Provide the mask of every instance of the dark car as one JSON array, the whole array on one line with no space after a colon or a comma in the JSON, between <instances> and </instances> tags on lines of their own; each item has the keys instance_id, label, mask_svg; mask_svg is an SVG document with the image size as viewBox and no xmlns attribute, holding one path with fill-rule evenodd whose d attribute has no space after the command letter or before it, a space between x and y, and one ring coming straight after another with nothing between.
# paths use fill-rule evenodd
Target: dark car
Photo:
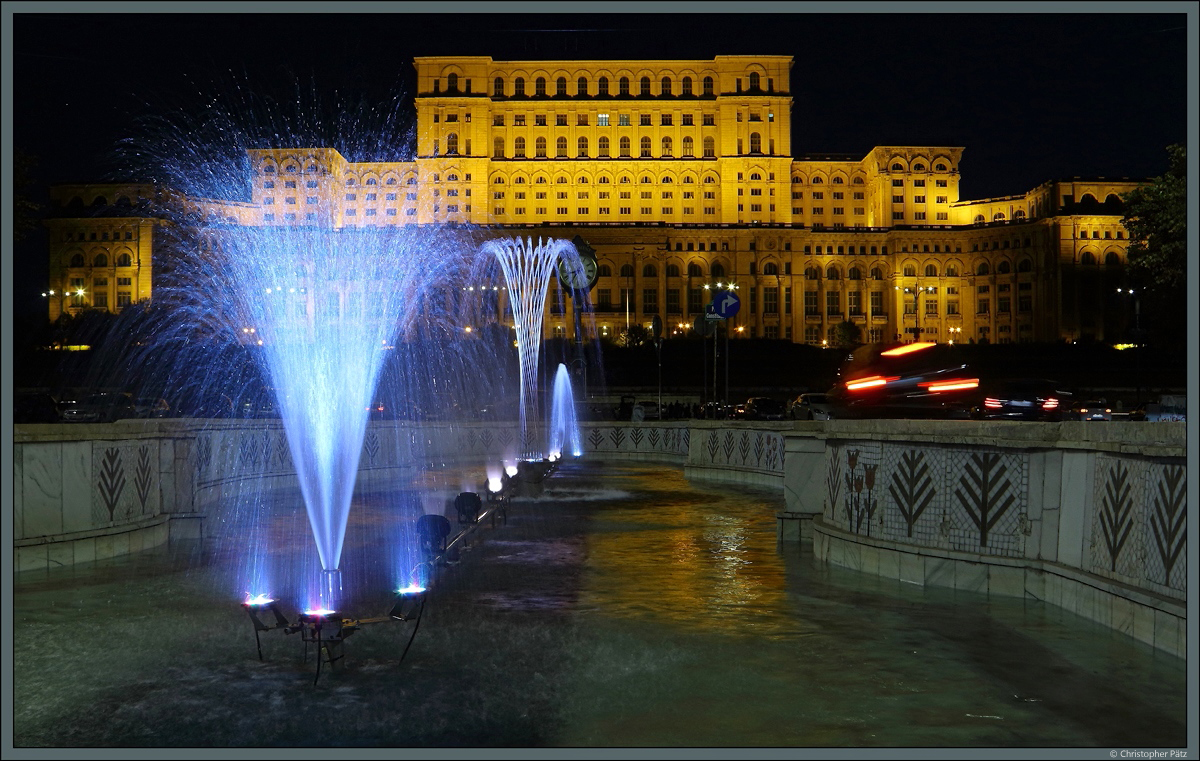
<instances>
[{"instance_id":1,"label":"dark car","mask_svg":"<svg viewBox=\"0 0 1200 761\"><path fill-rule=\"evenodd\" d=\"M60 421L60 415L57 401L50 394L35 392L18 392L14 395L13 406L13 421L18 424L37 423L56 423Z\"/></svg>"},{"instance_id":2,"label":"dark car","mask_svg":"<svg viewBox=\"0 0 1200 761\"><path fill-rule=\"evenodd\" d=\"M1105 400L1101 399L1099 400L1091 400L1080 402L1072 408L1071 413L1074 419L1081 421L1112 421L1112 410Z\"/></svg>"},{"instance_id":3,"label":"dark car","mask_svg":"<svg viewBox=\"0 0 1200 761\"><path fill-rule=\"evenodd\" d=\"M831 419L828 397L822 393L807 393L799 396L789 405L788 416L794 420L812 420L823 421Z\"/></svg>"},{"instance_id":4,"label":"dark car","mask_svg":"<svg viewBox=\"0 0 1200 761\"><path fill-rule=\"evenodd\" d=\"M122 419L137 417L132 397L129 393L109 392L102 392L88 395L75 400L60 402L61 418L63 422L111 422Z\"/></svg>"},{"instance_id":5,"label":"dark car","mask_svg":"<svg viewBox=\"0 0 1200 761\"><path fill-rule=\"evenodd\" d=\"M773 420L783 420L785 409L782 403L768 397L755 397L747 400L744 406L744 419L764 421Z\"/></svg>"},{"instance_id":6,"label":"dark car","mask_svg":"<svg viewBox=\"0 0 1200 761\"><path fill-rule=\"evenodd\" d=\"M954 346L925 342L895 345L872 344L858 348L848 357L839 371L839 381L827 396L834 418L933 418L966 419L978 400L979 378L963 360L959 351Z\"/></svg>"},{"instance_id":7,"label":"dark car","mask_svg":"<svg viewBox=\"0 0 1200 761\"><path fill-rule=\"evenodd\" d=\"M973 418L982 419L1047 421L1059 421L1063 419L1063 410L1071 404L1071 394L1061 389L1060 385L1053 381L1040 379L1022 379L1001 382L985 389L982 399L973 412Z\"/></svg>"}]
</instances>

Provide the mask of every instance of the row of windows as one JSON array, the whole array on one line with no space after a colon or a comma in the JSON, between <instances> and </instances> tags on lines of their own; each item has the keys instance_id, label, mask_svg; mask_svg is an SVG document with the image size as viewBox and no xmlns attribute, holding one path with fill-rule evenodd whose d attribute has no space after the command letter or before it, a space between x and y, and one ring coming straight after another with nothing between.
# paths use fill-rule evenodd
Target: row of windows
<instances>
[{"instance_id":1,"label":"row of windows","mask_svg":"<svg viewBox=\"0 0 1200 761\"><path fill-rule=\"evenodd\" d=\"M906 171L904 164L899 162L893 162L890 167L890 171ZM926 171L926 164L917 162L912 165L911 170L917 172ZM943 172L948 171L948 166L942 162L937 162L934 166L934 171Z\"/></svg>"},{"instance_id":2,"label":"row of windows","mask_svg":"<svg viewBox=\"0 0 1200 761\"><path fill-rule=\"evenodd\" d=\"M675 94L673 78L664 75L659 81L657 94L652 92L652 78L643 75L638 81L638 95L645 96L653 95L670 96ZM613 95L610 79L606 76L597 78L595 93L590 92L588 78L582 76L576 79L574 96L596 95L603 96ZM498 97L527 95L525 77L513 77L511 93L506 91L506 83L503 76L496 76L493 80L492 96ZM619 77L616 82L615 94L619 96L629 96L633 94L631 88L632 82L629 77ZM545 96L549 94L547 89L548 81L544 76L533 79L533 96ZM688 96L695 95L693 78L686 76L679 81L679 95ZM705 76L700 82L700 94L713 97L715 82L711 76ZM568 96L568 79L559 76L554 83L554 95L559 96ZM750 90L761 90L761 79L758 73L752 72L748 79ZM458 90L458 78L455 73L447 76L448 91L453 92ZM471 80L467 79L465 83L465 92L471 92ZM434 79L434 93L439 92L440 82ZM773 89L773 80L768 79L768 89Z\"/></svg>"},{"instance_id":3,"label":"row of windows","mask_svg":"<svg viewBox=\"0 0 1200 761\"><path fill-rule=\"evenodd\" d=\"M554 184L590 184L587 175L580 175L572 179L564 175L559 175L554 179ZM631 175L621 175L616 179L616 184L633 184L633 179ZM717 178L713 173L703 176L702 184L717 184ZM664 174L659 177L659 184L673 184L675 179L669 174ZM638 184L654 184L654 179L650 174L640 176ZM531 184L548 184L548 179L546 175L536 175ZM522 175L516 175L510 179L513 184L526 184L527 178ZM612 184L612 179L604 174L596 179L596 184ZM504 176L497 175L491 179L491 184L498 185L506 184ZM695 184L696 180L692 175L684 175L680 182L684 184Z\"/></svg>"},{"instance_id":4,"label":"row of windows","mask_svg":"<svg viewBox=\"0 0 1200 761\"><path fill-rule=\"evenodd\" d=\"M528 127L525 113L512 114L512 127ZM616 126L625 127L632 126L631 113L618 113ZM612 126L609 113L596 113L597 126L604 127ZM646 127L653 126L651 113L639 113L638 118L638 126ZM536 113L533 126L538 127L549 126L547 113ZM681 115L680 126L695 126L694 113L685 113ZM576 126L589 126L590 114L584 113L576 113ZM568 127L568 114L558 113L555 117L555 127ZM506 115L502 113L493 114L493 127L504 127L506 122ZM660 114L660 126L674 126L674 114ZM701 126L715 126L715 114L701 114ZM434 122L438 122L438 115L435 114ZM451 121L451 115L447 115L447 121ZM751 119L751 121L761 121L761 119Z\"/></svg>"},{"instance_id":5,"label":"row of windows","mask_svg":"<svg viewBox=\"0 0 1200 761\"><path fill-rule=\"evenodd\" d=\"M99 233L95 232L86 233L81 231L77 232L66 232L64 235L64 241L72 241L85 242L85 235L87 241L110 241L110 232L103 232ZM111 240L115 241L122 240L122 234L124 240L133 240L133 231L118 231L111 234Z\"/></svg>"},{"instance_id":6,"label":"row of windows","mask_svg":"<svg viewBox=\"0 0 1200 761\"><path fill-rule=\"evenodd\" d=\"M521 159L528 158L526 137L516 137L513 142L513 153L511 158ZM680 158L695 158L695 140L691 137L684 137L681 141ZM597 139L597 158L612 158L610 138L601 137ZM493 158L498 159L508 158L505 139L498 136L493 139ZM655 158L652 154L653 143L650 137L642 137L639 142L638 158ZM534 158L548 158L548 142L546 137L537 137L534 142ZM674 140L670 137L662 137L658 157L669 158L674 156ZM631 138L621 137L618 143L618 158L633 158ZM578 137L576 143L575 158L589 158L589 144L588 137ZM558 137L555 144L555 158L563 159L569 158L567 137ZM702 157L715 158L715 139L706 136L703 140ZM457 153L457 138L454 134L447 136L447 152L452 155ZM437 155L437 140L433 152Z\"/></svg>"},{"instance_id":7,"label":"row of windows","mask_svg":"<svg viewBox=\"0 0 1200 761\"><path fill-rule=\"evenodd\" d=\"M78 268L88 266L84 255L77 253L72 256L69 262L69 266L73 268ZM124 267L132 266L132 259L129 253L122 253L115 258L115 266ZM102 253L94 256L91 267L107 267L109 260L108 255Z\"/></svg>"}]
</instances>

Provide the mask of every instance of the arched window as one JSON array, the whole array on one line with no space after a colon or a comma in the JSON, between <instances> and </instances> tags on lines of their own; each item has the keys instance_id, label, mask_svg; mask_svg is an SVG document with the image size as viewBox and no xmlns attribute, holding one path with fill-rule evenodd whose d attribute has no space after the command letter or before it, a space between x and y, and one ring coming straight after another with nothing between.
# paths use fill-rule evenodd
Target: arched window
<instances>
[{"instance_id":1,"label":"arched window","mask_svg":"<svg viewBox=\"0 0 1200 761\"><path fill-rule=\"evenodd\" d=\"M598 95L602 95L606 96L609 95L609 82L608 78L601 76L598 81Z\"/></svg>"},{"instance_id":2,"label":"arched window","mask_svg":"<svg viewBox=\"0 0 1200 761\"><path fill-rule=\"evenodd\" d=\"M1096 262L1094 255L1090 252L1084 252L1080 258L1080 264L1085 265L1094 265Z\"/></svg>"},{"instance_id":3,"label":"arched window","mask_svg":"<svg viewBox=\"0 0 1200 761\"><path fill-rule=\"evenodd\" d=\"M587 78L582 76L577 78L577 96L585 96L588 94L587 89Z\"/></svg>"},{"instance_id":4,"label":"arched window","mask_svg":"<svg viewBox=\"0 0 1200 761\"><path fill-rule=\"evenodd\" d=\"M598 140L598 157L605 158L609 157L610 143L610 139L606 136L601 136ZM604 177L601 181L605 181Z\"/></svg>"},{"instance_id":5,"label":"arched window","mask_svg":"<svg viewBox=\"0 0 1200 761\"><path fill-rule=\"evenodd\" d=\"M923 163L918 162L913 165L912 169L919 172L924 171L926 167Z\"/></svg>"},{"instance_id":6,"label":"arched window","mask_svg":"<svg viewBox=\"0 0 1200 761\"><path fill-rule=\"evenodd\" d=\"M773 262L769 262L764 265L763 270L763 275L778 275L778 266Z\"/></svg>"},{"instance_id":7,"label":"arched window","mask_svg":"<svg viewBox=\"0 0 1200 761\"><path fill-rule=\"evenodd\" d=\"M447 136L447 155L456 155L458 152L458 137L456 133L449 133ZM374 184L374 180L372 179L367 181L367 184Z\"/></svg>"},{"instance_id":8,"label":"arched window","mask_svg":"<svg viewBox=\"0 0 1200 761\"><path fill-rule=\"evenodd\" d=\"M629 137L620 137L620 156L624 158L630 157L631 153L631 141Z\"/></svg>"},{"instance_id":9,"label":"arched window","mask_svg":"<svg viewBox=\"0 0 1200 761\"><path fill-rule=\"evenodd\" d=\"M847 274L847 279L852 280L861 280L861 272L858 267L849 267Z\"/></svg>"},{"instance_id":10,"label":"arched window","mask_svg":"<svg viewBox=\"0 0 1200 761\"><path fill-rule=\"evenodd\" d=\"M1000 221L1006 218L1004 212L996 212L993 216L993 221Z\"/></svg>"},{"instance_id":11,"label":"arched window","mask_svg":"<svg viewBox=\"0 0 1200 761\"><path fill-rule=\"evenodd\" d=\"M564 176L560 176L556 178L555 183L558 184L567 184L567 178Z\"/></svg>"},{"instance_id":12,"label":"arched window","mask_svg":"<svg viewBox=\"0 0 1200 761\"><path fill-rule=\"evenodd\" d=\"M988 275L990 271L989 266L987 262L982 262L977 265L976 274L979 275Z\"/></svg>"},{"instance_id":13,"label":"arched window","mask_svg":"<svg viewBox=\"0 0 1200 761\"><path fill-rule=\"evenodd\" d=\"M578 157L585 158L588 156L588 141L587 137L582 136L577 139L577 149Z\"/></svg>"},{"instance_id":14,"label":"arched window","mask_svg":"<svg viewBox=\"0 0 1200 761\"><path fill-rule=\"evenodd\" d=\"M117 258L116 265L120 267L127 267L132 266L132 262L131 257L129 253L121 253Z\"/></svg>"},{"instance_id":15,"label":"arched window","mask_svg":"<svg viewBox=\"0 0 1200 761\"><path fill-rule=\"evenodd\" d=\"M502 97L504 94L504 85L503 78L498 76L494 78L493 87L493 96L498 97Z\"/></svg>"},{"instance_id":16,"label":"arched window","mask_svg":"<svg viewBox=\"0 0 1200 761\"><path fill-rule=\"evenodd\" d=\"M682 139L682 151L681 153L682 157L690 158L693 157L693 148L694 142L693 137L687 136Z\"/></svg>"},{"instance_id":17,"label":"arched window","mask_svg":"<svg viewBox=\"0 0 1200 761\"><path fill-rule=\"evenodd\" d=\"M883 281L883 271L879 268L873 268L871 271L871 279L875 281Z\"/></svg>"},{"instance_id":18,"label":"arched window","mask_svg":"<svg viewBox=\"0 0 1200 761\"><path fill-rule=\"evenodd\" d=\"M561 136L556 139L556 158L567 158L567 139L565 136Z\"/></svg>"},{"instance_id":19,"label":"arched window","mask_svg":"<svg viewBox=\"0 0 1200 761\"><path fill-rule=\"evenodd\" d=\"M623 264L620 269L620 277L634 277L634 267L630 264Z\"/></svg>"},{"instance_id":20,"label":"arched window","mask_svg":"<svg viewBox=\"0 0 1200 761\"><path fill-rule=\"evenodd\" d=\"M681 85L681 94L687 96L693 95L692 86L692 78L684 76L682 80Z\"/></svg>"},{"instance_id":21,"label":"arched window","mask_svg":"<svg viewBox=\"0 0 1200 761\"><path fill-rule=\"evenodd\" d=\"M689 263L687 267L687 271L688 277L695 277L697 278L702 277L702 272L701 268L698 264L694 263Z\"/></svg>"},{"instance_id":22,"label":"arched window","mask_svg":"<svg viewBox=\"0 0 1200 761\"><path fill-rule=\"evenodd\" d=\"M628 96L630 93L630 82L629 78L625 77L621 77L619 80L619 94L623 96Z\"/></svg>"},{"instance_id":23,"label":"arched window","mask_svg":"<svg viewBox=\"0 0 1200 761\"><path fill-rule=\"evenodd\" d=\"M602 264L598 266L597 277L611 277L611 267L607 264Z\"/></svg>"},{"instance_id":24,"label":"arched window","mask_svg":"<svg viewBox=\"0 0 1200 761\"><path fill-rule=\"evenodd\" d=\"M640 141L640 157L645 158L651 157L651 138L648 136L643 136Z\"/></svg>"},{"instance_id":25,"label":"arched window","mask_svg":"<svg viewBox=\"0 0 1200 761\"><path fill-rule=\"evenodd\" d=\"M891 171L903 171L904 169L903 165L899 162L891 164Z\"/></svg>"},{"instance_id":26,"label":"arched window","mask_svg":"<svg viewBox=\"0 0 1200 761\"><path fill-rule=\"evenodd\" d=\"M546 81L544 77L538 77L535 81L535 96L546 96Z\"/></svg>"},{"instance_id":27,"label":"arched window","mask_svg":"<svg viewBox=\"0 0 1200 761\"><path fill-rule=\"evenodd\" d=\"M752 132L750 135L750 152L753 154L761 153L761 139L760 134L756 132Z\"/></svg>"},{"instance_id":28,"label":"arched window","mask_svg":"<svg viewBox=\"0 0 1200 761\"><path fill-rule=\"evenodd\" d=\"M852 184L857 185L863 185L864 181L862 177L854 177L852 181Z\"/></svg>"},{"instance_id":29,"label":"arched window","mask_svg":"<svg viewBox=\"0 0 1200 761\"><path fill-rule=\"evenodd\" d=\"M715 176L710 174L710 175L705 176L704 181L705 184L715 184L716 180Z\"/></svg>"},{"instance_id":30,"label":"arched window","mask_svg":"<svg viewBox=\"0 0 1200 761\"><path fill-rule=\"evenodd\" d=\"M924 270L924 275L927 277L937 277L937 269L936 265L932 264L928 264Z\"/></svg>"},{"instance_id":31,"label":"arched window","mask_svg":"<svg viewBox=\"0 0 1200 761\"><path fill-rule=\"evenodd\" d=\"M597 181L601 184L611 184L609 177L605 176L601 176Z\"/></svg>"},{"instance_id":32,"label":"arched window","mask_svg":"<svg viewBox=\"0 0 1200 761\"><path fill-rule=\"evenodd\" d=\"M494 141L493 158L501 159L505 157L504 150L504 141L503 137L495 137Z\"/></svg>"},{"instance_id":33,"label":"arched window","mask_svg":"<svg viewBox=\"0 0 1200 761\"><path fill-rule=\"evenodd\" d=\"M663 76L661 80L660 87L660 95L672 95L672 82L670 77Z\"/></svg>"},{"instance_id":34,"label":"arched window","mask_svg":"<svg viewBox=\"0 0 1200 761\"><path fill-rule=\"evenodd\" d=\"M974 221L976 223L982 223L986 221L984 215L980 214L975 216Z\"/></svg>"},{"instance_id":35,"label":"arched window","mask_svg":"<svg viewBox=\"0 0 1200 761\"><path fill-rule=\"evenodd\" d=\"M710 96L714 94L714 81L711 76L707 76L702 79L703 95Z\"/></svg>"},{"instance_id":36,"label":"arched window","mask_svg":"<svg viewBox=\"0 0 1200 761\"><path fill-rule=\"evenodd\" d=\"M268 174L275 174L275 168L270 165L265 165L262 170L263 173Z\"/></svg>"},{"instance_id":37,"label":"arched window","mask_svg":"<svg viewBox=\"0 0 1200 761\"><path fill-rule=\"evenodd\" d=\"M945 277L958 277L958 270L956 266L952 265L947 265L945 272Z\"/></svg>"},{"instance_id":38,"label":"arched window","mask_svg":"<svg viewBox=\"0 0 1200 761\"><path fill-rule=\"evenodd\" d=\"M1011 271L1011 265L1008 260L1003 260L998 263L997 268L997 274L1009 274Z\"/></svg>"},{"instance_id":39,"label":"arched window","mask_svg":"<svg viewBox=\"0 0 1200 761\"><path fill-rule=\"evenodd\" d=\"M912 264L903 266L903 277L914 277L916 274L916 268Z\"/></svg>"},{"instance_id":40,"label":"arched window","mask_svg":"<svg viewBox=\"0 0 1200 761\"><path fill-rule=\"evenodd\" d=\"M1027 258L1018 261L1018 272L1030 272L1032 269L1032 261Z\"/></svg>"},{"instance_id":41,"label":"arched window","mask_svg":"<svg viewBox=\"0 0 1200 761\"><path fill-rule=\"evenodd\" d=\"M93 267L107 267L108 259L106 254L101 253L94 256Z\"/></svg>"},{"instance_id":42,"label":"arched window","mask_svg":"<svg viewBox=\"0 0 1200 761\"><path fill-rule=\"evenodd\" d=\"M71 257L69 265L71 267L85 267L85 259L83 254L77 253Z\"/></svg>"},{"instance_id":43,"label":"arched window","mask_svg":"<svg viewBox=\"0 0 1200 761\"><path fill-rule=\"evenodd\" d=\"M718 262L714 262L711 266L711 276L714 278L723 278L725 275L725 271L723 265Z\"/></svg>"},{"instance_id":44,"label":"arched window","mask_svg":"<svg viewBox=\"0 0 1200 761\"><path fill-rule=\"evenodd\" d=\"M449 73L447 79L447 90L450 92L456 91L458 87L458 75L455 73Z\"/></svg>"},{"instance_id":45,"label":"arched window","mask_svg":"<svg viewBox=\"0 0 1200 761\"><path fill-rule=\"evenodd\" d=\"M525 158L525 138L519 136L514 139L514 158Z\"/></svg>"},{"instance_id":46,"label":"arched window","mask_svg":"<svg viewBox=\"0 0 1200 761\"><path fill-rule=\"evenodd\" d=\"M1022 219L1026 217L1026 213L1023 209L1019 209L1014 212L1013 219Z\"/></svg>"},{"instance_id":47,"label":"arched window","mask_svg":"<svg viewBox=\"0 0 1200 761\"><path fill-rule=\"evenodd\" d=\"M826 276L828 280L840 280L840 272L835 266L831 266L827 269Z\"/></svg>"},{"instance_id":48,"label":"arched window","mask_svg":"<svg viewBox=\"0 0 1200 761\"><path fill-rule=\"evenodd\" d=\"M805 278L809 280L820 280L820 272L818 268L814 267L807 267L805 270Z\"/></svg>"},{"instance_id":49,"label":"arched window","mask_svg":"<svg viewBox=\"0 0 1200 761\"><path fill-rule=\"evenodd\" d=\"M517 77L514 81L514 96L525 96L525 80L521 77Z\"/></svg>"},{"instance_id":50,"label":"arched window","mask_svg":"<svg viewBox=\"0 0 1200 761\"><path fill-rule=\"evenodd\" d=\"M947 166L943 163L939 163L935 165L935 171L943 172L947 170Z\"/></svg>"},{"instance_id":51,"label":"arched window","mask_svg":"<svg viewBox=\"0 0 1200 761\"><path fill-rule=\"evenodd\" d=\"M374 178L368 178L365 182L366 185L371 186L377 185L377 180ZM453 137L456 143L457 140L456 136L452 134L451 137Z\"/></svg>"},{"instance_id":52,"label":"arched window","mask_svg":"<svg viewBox=\"0 0 1200 761\"><path fill-rule=\"evenodd\" d=\"M678 265L674 264L667 264L666 267L665 273L668 278L678 278L680 275L680 271Z\"/></svg>"},{"instance_id":53,"label":"arched window","mask_svg":"<svg viewBox=\"0 0 1200 761\"><path fill-rule=\"evenodd\" d=\"M819 176L813 176L810 183L814 185L819 184L823 184L823 179Z\"/></svg>"},{"instance_id":54,"label":"arched window","mask_svg":"<svg viewBox=\"0 0 1200 761\"><path fill-rule=\"evenodd\" d=\"M1111 251L1105 255L1105 266L1112 267L1120 266L1121 263L1119 255L1115 252Z\"/></svg>"},{"instance_id":55,"label":"arched window","mask_svg":"<svg viewBox=\"0 0 1200 761\"><path fill-rule=\"evenodd\" d=\"M556 81L556 95L561 96L567 96L567 81L565 77L559 77Z\"/></svg>"},{"instance_id":56,"label":"arched window","mask_svg":"<svg viewBox=\"0 0 1200 761\"><path fill-rule=\"evenodd\" d=\"M540 158L546 158L547 141L545 137L537 137L535 140L535 157Z\"/></svg>"},{"instance_id":57,"label":"arched window","mask_svg":"<svg viewBox=\"0 0 1200 761\"><path fill-rule=\"evenodd\" d=\"M388 185L396 185L397 181L395 177L389 177L386 182L385 184Z\"/></svg>"},{"instance_id":58,"label":"arched window","mask_svg":"<svg viewBox=\"0 0 1200 761\"><path fill-rule=\"evenodd\" d=\"M643 277L650 278L657 277L657 270L654 264L646 264L643 268Z\"/></svg>"},{"instance_id":59,"label":"arched window","mask_svg":"<svg viewBox=\"0 0 1200 761\"><path fill-rule=\"evenodd\" d=\"M661 155L663 156L670 157L672 154L672 139L669 137L662 137L662 148Z\"/></svg>"},{"instance_id":60,"label":"arched window","mask_svg":"<svg viewBox=\"0 0 1200 761\"><path fill-rule=\"evenodd\" d=\"M844 184L844 179L840 176L836 176L832 178L832 184L837 184L839 185Z\"/></svg>"},{"instance_id":61,"label":"arched window","mask_svg":"<svg viewBox=\"0 0 1200 761\"><path fill-rule=\"evenodd\" d=\"M670 175L665 175L661 177L660 183L664 184L671 184L673 180Z\"/></svg>"},{"instance_id":62,"label":"arched window","mask_svg":"<svg viewBox=\"0 0 1200 761\"><path fill-rule=\"evenodd\" d=\"M703 156L706 158L715 158L715 139L711 135L703 138Z\"/></svg>"},{"instance_id":63,"label":"arched window","mask_svg":"<svg viewBox=\"0 0 1200 761\"><path fill-rule=\"evenodd\" d=\"M646 96L651 95L651 79L645 76L640 79L640 94Z\"/></svg>"}]
</instances>

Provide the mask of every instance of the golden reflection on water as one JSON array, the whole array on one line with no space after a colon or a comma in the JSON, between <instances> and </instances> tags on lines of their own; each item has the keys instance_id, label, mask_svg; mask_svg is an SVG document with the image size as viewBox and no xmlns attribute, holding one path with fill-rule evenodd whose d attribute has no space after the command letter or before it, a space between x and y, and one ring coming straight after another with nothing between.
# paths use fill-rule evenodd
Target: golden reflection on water
<instances>
[{"instance_id":1,"label":"golden reflection on water","mask_svg":"<svg viewBox=\"0 0 1200 761\"><path fill-rule=\"evenodd\" d=\"M684 625L720 633L752 632L755 636L795 634L803 626L795 621L785 593L784 563L776 548L774 514L779 508L779 497L729 486L706 486L703 493L691 486L678 471L658 469L632 473L630 487L639 493L636 500L623 502L594 515L587 536L587 563L581 599L582 608L604 611L606 615L645 619L664 625Z\"/></svg>"}]
</instances>

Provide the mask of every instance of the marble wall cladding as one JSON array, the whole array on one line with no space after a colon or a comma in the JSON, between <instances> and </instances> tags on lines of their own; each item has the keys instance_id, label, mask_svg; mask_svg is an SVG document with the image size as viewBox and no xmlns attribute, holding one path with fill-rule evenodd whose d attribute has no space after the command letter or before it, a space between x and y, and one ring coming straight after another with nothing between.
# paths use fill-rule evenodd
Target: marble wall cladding
<instances>
[{"instance_id":1,"label":"marble wall cladding","mask_svg":"<svg viewBox=\"0 0 1200 761\"><path fill-rule=\"evenodd\" d=\"M59 442L41 443L30 443L22 445L22 494L23 498L22 523L17 529L17 538L21 539L62 533L62 501L64 486L62 479L62 454L63 444Z\"/></svg>"},{"instance_id":2,"label":"marble wall cladding","mask_svg":"<svg viewBox=\"0 0 1200 761\"><path fill-rule=\"evenodd\" d=\"M688 458L694 434L699 432L681 426L629 425L605 425L585 422L581 427L584 451L598 453L651 454L684 460Z\"/></svg>"},{"instance_id":3,"label":"marble wall cladding","mask_svg":"<svg viewBox=\"0 0 1200 761\"><path fill-rule=\"evenodd\" d=\"M783 436L780 432L748 429L703 428L693 430L690 450L688 454L688 464L696 467L723 468L746 470L768 475L783 477L785 454Z\"/></svg>"},{"instance_id":4,"label":"marble wall cladding","mask_svg":"<svg viewBox=\"0 0 1200 761\"><path fill-rule=\"evenodd\" d=\"M101 442L83 441L79 442L62 442L62 481L64 485L63 504L63 522L62 531L66 533L89 530L97 525L92 512L94 490L89 486L92 482L93 447Z\"/></svg>"}]
</instances>

